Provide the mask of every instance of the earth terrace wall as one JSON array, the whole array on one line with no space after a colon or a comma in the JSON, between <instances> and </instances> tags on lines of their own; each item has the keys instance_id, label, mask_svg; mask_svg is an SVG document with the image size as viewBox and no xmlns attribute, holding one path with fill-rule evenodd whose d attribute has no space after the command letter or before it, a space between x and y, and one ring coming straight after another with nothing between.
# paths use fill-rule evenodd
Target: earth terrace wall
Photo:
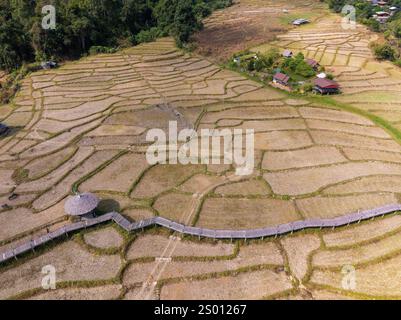
<instances>
[{"instance_id":1,"label":"earth terrace wall","mask_svg":"<svg viewBox=\"0 0 401 320\"><path fill-rule=\"evenodd\" d=\"M401 204L392 204L369 210L362 211L331 219L318 219L302 220L266 228L242 230L216 230L187 226L178 223L162 217L155 217L137 222L132 223L120 214L116 212L112 212L92 219L85 220L65 226L47 234L31 240L15 248L0 254L0 264L8 261L31 251L40 246L65 235L103 223L112 221L128 232L133 232L144 229L151 226L161 226L179 233L201 238L224 239L254 239L270 237L282 235L306 229L321 228L334 228L343 226L380 216L396 212L401 210Z\"/></svg>"}]
</instances>

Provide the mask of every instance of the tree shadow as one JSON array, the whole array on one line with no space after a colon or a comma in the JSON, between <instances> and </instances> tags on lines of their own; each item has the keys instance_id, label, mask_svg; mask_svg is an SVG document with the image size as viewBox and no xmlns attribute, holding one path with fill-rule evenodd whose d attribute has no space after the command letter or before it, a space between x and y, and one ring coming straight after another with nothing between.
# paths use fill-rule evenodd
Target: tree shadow
<instances>
[{"instance_id":1,"label":"tree shadow","mask_svg":"<svg viewBox=\"0 0 401 320\"><path fill-rule=\"evenodd\" d=\"M115 211L115 212L119 212L120 210L120 203L113 199L101 199L97 207L96 212L99 216L100 215Z\"/></svg>"}]
</instances>

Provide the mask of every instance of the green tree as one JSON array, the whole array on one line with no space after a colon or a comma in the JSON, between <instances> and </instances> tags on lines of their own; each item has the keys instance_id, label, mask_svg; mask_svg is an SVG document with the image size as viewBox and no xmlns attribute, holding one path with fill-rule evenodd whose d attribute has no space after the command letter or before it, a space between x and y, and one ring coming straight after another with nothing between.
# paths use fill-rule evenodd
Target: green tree
<instances>
[{"instance_id":1,"label":"green tree","mask_svg":"<svg viewBox=\"0 0 401 320\"><path fill-rule=\"evenodd\" d=\"M196 16L194 9L194 0L178 0L178 1L174 17L174 20L172 28L172 33L175 38L178 45L181 46L185 43L188 42L191 35L195 30L201 30L202 24Z\"/></svg>"},{"instance_id":2,"label":"green tree","mask_svg":"<svg viewBox=\"0 0 401 320\"><path fill-rule=\"evenodd\" d=\"M23 25L17 20L13 20L11 8L8 3L8 1L2 0L0 3L0 68L8 70L12 70L22 64L23 61L32 57L32 48L30 45L30 37L25 33Z\"/></svg>"}]
</instances>

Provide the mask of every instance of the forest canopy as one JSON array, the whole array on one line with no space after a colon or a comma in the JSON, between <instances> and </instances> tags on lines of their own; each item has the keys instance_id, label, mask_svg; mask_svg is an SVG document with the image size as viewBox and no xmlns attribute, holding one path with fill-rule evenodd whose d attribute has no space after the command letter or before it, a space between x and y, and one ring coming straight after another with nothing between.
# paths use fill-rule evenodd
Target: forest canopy
<instances>
[{"instance_id":1,"label":"forest canopy","mask_svg":"<svg viewBox=\"0 0 401 320\"><path fill-rule=\"evenodd\" d=\"M173 35L179 46L183 46L189 39L192 33L202 28L202 19L215 10L232 4L232 0L0 0L0 69L12 70L19 67L24 62L36 60L57 59L78 57L92 49L101 52L109 48L122 47L153 40L157 37L169 35ZM42 29L42 8L47 5L53 5L56 9L56 22L55 29Z\"/></svg>"}]
</instances>

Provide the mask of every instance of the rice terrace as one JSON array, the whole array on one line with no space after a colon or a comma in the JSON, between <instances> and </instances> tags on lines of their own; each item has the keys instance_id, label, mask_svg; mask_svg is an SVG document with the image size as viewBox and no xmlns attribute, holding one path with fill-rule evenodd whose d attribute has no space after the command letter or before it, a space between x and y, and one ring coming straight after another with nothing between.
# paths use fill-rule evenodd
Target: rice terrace
<instances>
[{"instance_id":1,"label":"rice terrace","mask_svg":"<svg viewBox=\"0 0 401 320\"><path fill-rule=\"evenodd\" d=\"M0 164L0 299L8 299L193 300L267 299L288 300L401 299L401 68L393 61L376 58L372 43L384 41L384 36L358 21L354 28L343 28L343 16L330 9L325 1L237 0L230 6L216 9L203 19L204 26L192 34L190 45L179 46L169 34L111 51L85 55L78 59L63 59L57 68L41 68L25 74L13 96L0 107ZM180 131L196 134L179 141L177 147L194 146L211 157L208 162L202 155L187 162L148 163L151 130L168 133L173 122ZM237 162L224 163L223 156L201 141L203 129L212 132L235 132L230 141L252 130L253 147L252 170L239 176ZM275 52L274 73L291 74L291 90L280 90L288 84L265 71L257 70L256 61ZM311 77L301 76L286 62L300 58L320 66ZM323 95L316 91L322 81L317 79L322 74L328 76L325 81L339 85L337 94ZM50 290L43 285L45 265L54 268L56 282ZM292 20L306 18L305 25L293 26ZM162 144L161 149L171 156L170 145ZM292 59L281 56L284 51L291 52ZM302 92L310 81L310 92ZM247 150L234 144L234 149ZM387 0L384 11L392 2Z\"/></svg>"}]
</instances>

